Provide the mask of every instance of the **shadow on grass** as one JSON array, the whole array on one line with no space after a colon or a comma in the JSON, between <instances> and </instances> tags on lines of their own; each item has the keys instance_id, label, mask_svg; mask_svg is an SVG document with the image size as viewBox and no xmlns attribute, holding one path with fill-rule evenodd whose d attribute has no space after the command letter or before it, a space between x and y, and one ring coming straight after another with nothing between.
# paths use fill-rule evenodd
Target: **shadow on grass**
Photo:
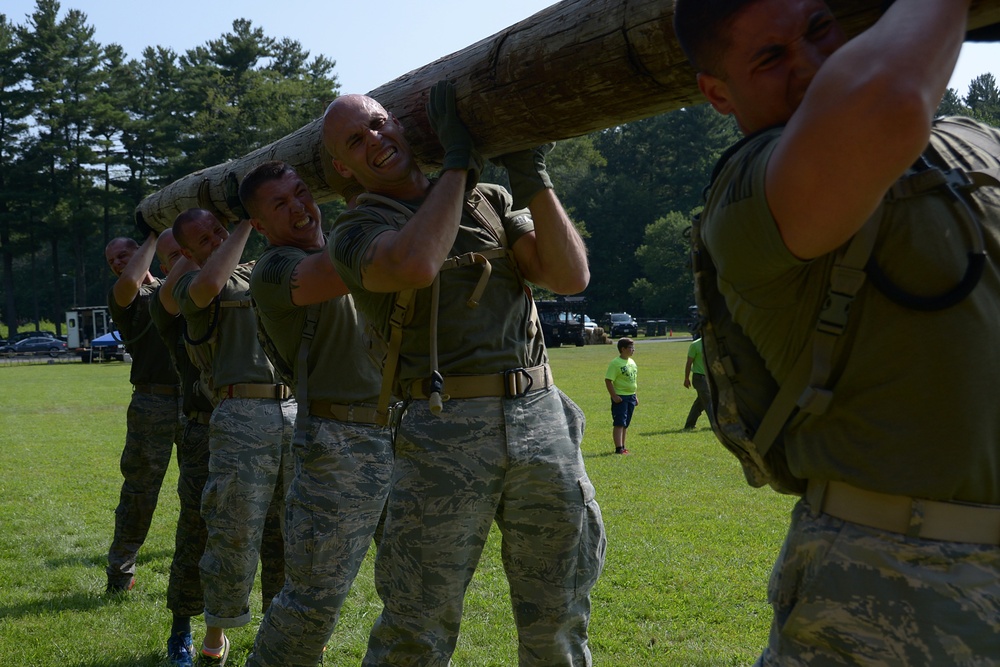
<instances>
[{"instance_id":1,"label":"shadow on grass","mask_svg":"<svg viewBox=\"0 0 1000 667\"><path fill-rule=\"evenodd\" d=\"M8 619L41 615L52 612L52 610L91 611L111 605L119 605L125 603L130 595L138 595L138 592L126 593L108 593L104 592L107 557L104 552L98 555L89 557L78 554L71 554L61 558L51 558L46 560L46 565L52 570L69 567L100 568L99 580L94 589L78 590L62 594L56 593L40 598L14 605L0 605L0 618ZM155 561L165 560L168 567L174 550L165 548L140 551L137 567L137 579L141 579L143 567L148 567ZM160 664L155 661L151 663L142 662L136 664Z\"/></svg>"},{"instance_id":2,"label":"shadow on grass","mask_svg":"<svg viewBox=\"0 0 1000 667\"><path fill-rule=\"evenodd\" d=\"M128 593L109 594L104 592L102 583L101 589L97 591L76 591L65 594L55 594L14 605L0 605L0 618L10 619L25 617L42 616L46 614L51 614L53 610L66 611L77 611L84 612L97 610L107 606L124 604L128 602Z\"/></svg>"},{"instance_id":3,"label":"shadow on grass","mask_svg":"<svg viewBox=\"0 0 1000 667\"><path fill-rule=\"evenodd\" d=\"M687 434L694 435L700 434L706 432L711 432L711 428L708 426L699 426L690 430L681 427L673 429L665 429L654 431L641 431L638 435L645 437L655 437L655 436Z\"/></svg>"},{"instance_id":4,"label":"shadow on grass","mask_svg":"<svg viewBox=\"0 0 1000 667\"><path fill-rule=\"evenodd\" d=\"M106 659L95 658L84 662L75 663L73 667L162 667L168 663L165 651L163 652L158 652L145 655L110 661Z\"/></svg>"},{"instance_id":5,"label":"shadow on grass","mask_svg":"<svg viewBox=\"0 0 1000 667\"><path fill-rule=\"evenodd\" d=\"M599 458L616 457L621 456L612 450L610 451L605 451L598 453L586 453L583 455L585 459Z\"/></svg>"},{"instance_id":6,"label":"shadow on grass","mask_svg":"<svg viewBox=\"0 0 1000 667\"><path fill-rule=\"evenodd\" d=\"M86 556L82 554L74 553L67 554L63 557L46 559L46 564L52 568L57 568L78 566L87 567L99 567L103 570L107 564L107 552L103 551L95 555ZM165 561L169 565L172 560L174 552L173 548L163 547L158 549L150 548L142 548L139 552L137 560L137 571L159 561Z\"/></svg>"}]
</instances>

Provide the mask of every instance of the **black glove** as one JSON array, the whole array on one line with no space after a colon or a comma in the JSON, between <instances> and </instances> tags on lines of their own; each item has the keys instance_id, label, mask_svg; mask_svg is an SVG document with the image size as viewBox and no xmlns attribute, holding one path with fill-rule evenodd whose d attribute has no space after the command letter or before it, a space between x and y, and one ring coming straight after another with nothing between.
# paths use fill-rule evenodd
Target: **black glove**
<instances>
[{"instance_id":1,"label":"black glove","mask_svg":"<svg viewBox=\"0 0 1000 667\"><path fill-rule=\"evenodd\" d=\"M225 202L230 211L237 217L237 221L245 220L251 217L244 207L239 195L239 180L234 172L230 172L225 176L224 183L224 190Z\"/></svg>"},{"instance_id":2,"label":"black glove","mask_svg":"<svg viewBox=\"0 0 1000 667\"><path fill-rule=\"evenodd\" d=\"M136 210L134 216L135 225L141 236L144 239L148 237L150 233L156 233L145 220L144 217L140 211Z\"/></svg>"},{"instance_id":3,"label":"black glove","mask_svg":"<svg viewBox=\"0 0 1000 667\"><path fill-rule=\"evenodd\" d=\"M534 196L541 190L554 187L546 170L545 155L554 147L555 143L549 143L535 148L511 153L493 158L493 162L507 170L509 179L514 209L526 208Z\"/></svg>"},{"instance_id":4,"label":"black glove","mask_svg":"<svg viewBox=\"0 0 1000 667\"><path fill-rule=\"evenodd\" d=\"M428 119L445 152L442 169L465 169L469 172L465 189L470 190L477 184L484 164L481 156L475 148L471 134L458 116L454 86L451 82L444 80L435 84L430 90L426 111Z\"/></svg>"}]
</instances>

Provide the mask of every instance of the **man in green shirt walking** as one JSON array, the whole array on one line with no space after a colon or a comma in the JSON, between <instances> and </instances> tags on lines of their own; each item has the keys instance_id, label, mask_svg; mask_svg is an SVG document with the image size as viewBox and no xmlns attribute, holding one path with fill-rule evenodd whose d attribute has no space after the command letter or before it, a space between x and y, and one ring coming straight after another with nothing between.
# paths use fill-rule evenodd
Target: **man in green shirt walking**
<instances>
[{"instance_id":1,"label":"man in green shirt walking","mask_svg":"<svg viewBox=\"0 0 1000 667\"><path fill-rule=\"evenodd\" d=\"M695 388L697 395L691 406L684 426L684 430L694 430L698 419L702 412L707 412L710 422L712 418L712 407L710 391L706 373L702 340L699 336L689 345L685 369L684 388Z\"/></svg>"}]
</instances>

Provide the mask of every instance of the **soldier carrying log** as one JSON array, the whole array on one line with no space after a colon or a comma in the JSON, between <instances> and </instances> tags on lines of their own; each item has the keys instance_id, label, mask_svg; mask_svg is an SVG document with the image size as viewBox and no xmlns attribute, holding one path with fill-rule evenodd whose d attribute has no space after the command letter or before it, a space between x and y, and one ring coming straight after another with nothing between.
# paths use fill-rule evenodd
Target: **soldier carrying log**
<instances>
[{"instance_id":1,"label":"soldier carrying log","mask_svg":"<svg viewBox=\"0 0 1000 667\"><path fill-rule=\"evenodd\" d=\"M757 665L994 665L1000 652L1000 423L996 387L1000 364L995 342L1000 334L1000 131L966 119L933 120L966 33L967 0L898 0L868 31L849 41L822 0L677 0L675 32L698 73L699 87L718 112L734 115L747 137L718 168L707 198L699 239L717 266L719 291L779 385L792 383L801 349L809 360L829 346L808 344L838 335L829 369L836 386L809 386L784 431L784 464L804 488L770 582L769 598L774 612L769 643ZM857 239L875 241L863 271L848 267ZM857 286L863 280L852 305L843 288ZM707 345L709 373L716 366Z\"/></svg>"},{"instance_id":2,"label":"soldier carrying log","mask_svg":"<svg viewBox=\"0 0 1000 667\"><path fill-rule=\"evenodd\" d=\"M357 198L358 206L336 220L330 252L360 311L389 345L389 358L398 357L398 387L407 402L395 440L396 461L375 577L384 607L371 633L364 665L409 664L448 665L457 640L464 596L494 520L504 534L503 559L511 590L521 664L590 665L587 633L591 591L604 561L605 537L600 511L579 450L585 421L579 408L555 387L525 279L562 293L576 293L587 286L589 272L584 245L552 189L541 148L499 158L510 176L511 191L477 182L482 162L457 111L453 86L442 81L431 89L427 113L446 154L440 178L431 182L417 166L400 122L371 97L351 94L334 100L324 116L324 142L340 175L355 179L367 190Z\"/></svg>"}]
</instances>

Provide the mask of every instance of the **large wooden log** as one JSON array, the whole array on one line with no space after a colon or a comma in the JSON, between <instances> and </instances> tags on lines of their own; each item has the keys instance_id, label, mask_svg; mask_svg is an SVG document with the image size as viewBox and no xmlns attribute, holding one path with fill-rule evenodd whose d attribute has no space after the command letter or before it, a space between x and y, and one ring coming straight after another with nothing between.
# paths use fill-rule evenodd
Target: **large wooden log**
<instances>
[{"instance_id":1,"label":"large wooden log","mask_svg":"<svg viewBox=\"0 0 1000 667\"><path fill-rule=\"evenodd\" d=\"M423 112L428 88L436 81L448 78L456 83L460 111L483 154L488 157L633 121L704 101L696 87L694 74L677 44L672 29L672 3L668 0L564 0L478 43L401 76L369 93L401 120L420 163L429 171L439 167L442 152ZM291 134L241 158L188 175L141 201L135 216L157 231L168 227L179 212L194 206L210 209L229 222L238 218L226 204L227 183L231 195L242 176L262 161L279 158L295 167L320 202L335 199L348 185L334 170L321 140L321 117ZM877 20L884 0L828 0L848 34L855 35ZM970 29L1000 24L1000 0L974 0L970 14Z\"/></svg>"}]
</instances>

